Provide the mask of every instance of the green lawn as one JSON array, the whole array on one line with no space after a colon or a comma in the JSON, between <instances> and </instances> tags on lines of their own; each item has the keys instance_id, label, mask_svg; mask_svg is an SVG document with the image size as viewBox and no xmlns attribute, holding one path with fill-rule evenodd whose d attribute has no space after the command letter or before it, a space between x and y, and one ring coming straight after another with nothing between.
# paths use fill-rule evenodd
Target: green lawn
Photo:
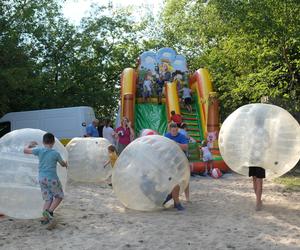
<instances>
[{"instance_id":1,"label":"green lawn","mask_svg":"<svg viewBox=\"0 0 300 250\"><path fill-rule=\"evenodd\" d=\"M291 173L289 173L279 178L276 178L275 181L277 183L285 185L286 189L286 191L293 191L300 192L300 173L298 172L294 172L294 171Z\"/></svg>"}]
</instances>

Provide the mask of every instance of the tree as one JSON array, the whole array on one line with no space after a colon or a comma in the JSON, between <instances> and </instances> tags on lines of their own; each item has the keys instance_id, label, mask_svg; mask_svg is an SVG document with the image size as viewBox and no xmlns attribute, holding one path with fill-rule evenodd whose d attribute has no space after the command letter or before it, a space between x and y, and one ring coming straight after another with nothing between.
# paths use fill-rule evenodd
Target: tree
<instances>
[{"instance_id":1,"label":"tree","mask_svg":"<svg viewBox=\"0 0 300 250\"><path fill-rule=\"evenodd\" d=\"M118 105L119 93L120 75L124 68L133 66L140 51L136 34L141 26L135 24L127 10L119 10L115 11L110 8L94 6L89 16L82 21L80 26L76 27L68 22L63 16L59 2L53 0L33 1L4 1L0 7L0 12L6 14L1 16L0 22L2 33L0 44L1 55L0 70L1 81L0 108L2 114L11 111L15 111L83 105L93 106L99 118L113 116Z\"/></svg>"},{"instance_id":2,"label":"tree","mask_svg":"<svg viewBox=\"0 0 300 250\"><path fill-rule=\"evenodd\" d=\"M10 111L16 111L25 110L37 106L37 99L35 93L39 94L39 89L40 81L39 76L40 74L37 62L42 59L39 46L37 42L46 29L47 23L46 16L53 18L57 15L58 5L53 1L47 0L39 1L35 0L31 1L11 1L7 0L0 3L0 25L1 29L0 44L0 48L1 54L0 59L0 70L1 88L0 97L1 101L0 108L0 115Z\"/></svg>"},{"instance_id":3,"label":"tree","mask_svg":"<svg viewBox=\"0 0 300 250\"><path fill-rule=\"evenodd\" d=\"M219 92L222 103L223 116L225 117L239 106L251 102L259 102L262 95L287 100L295 104L285 107L292 112L300 111L299 94L299 39L300 25L298 15L300 8L299 3L294 0L283 1L267 0L260 1L256 0L252 1L211 0L207 3L186 0L176 1L168 0L166 3L163 15L166 39L175 47L181 49L188 57L192 70L202 66L207 67L212 73L216 88Z\"/></svg>"}]
</instances>

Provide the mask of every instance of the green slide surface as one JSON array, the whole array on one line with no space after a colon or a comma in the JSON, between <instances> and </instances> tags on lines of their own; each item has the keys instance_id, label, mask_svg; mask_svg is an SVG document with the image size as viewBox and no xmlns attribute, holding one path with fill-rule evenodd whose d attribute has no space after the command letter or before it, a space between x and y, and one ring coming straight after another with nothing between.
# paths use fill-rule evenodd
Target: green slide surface
<instances>
[{"instance_id":1,"label":"green slide surface","mask_svg":"<svg viewBox=\"0 0 300 250\"><path fill-rule=\"evenodd\" d=\"M203 126L202 121L200 117L201 117L201 113L199 109L199 108L198 104L197 106L198 100L200 97L198 95L194 95L193 98L193 111L195 108L197 115L197 120L198 126L200 133L200 141L202 141L206 138L205 137L203 129L204 125Z\"/></svg>"},{"instance_id":2,"label":"green slide surface","mask_svg":"<svg viewBox=\"0 0 300 250\"><path fill-rule=\"evenodd\" d=\"M140 132L140 131L147 128L150 129L157 131L158 133L162 135L166 132L167 126L166 112L166 108L164 104L161 105L146 103L144 104L136 104L135 107L135 131L138 136Z\"/></svg>"}]
</instances>

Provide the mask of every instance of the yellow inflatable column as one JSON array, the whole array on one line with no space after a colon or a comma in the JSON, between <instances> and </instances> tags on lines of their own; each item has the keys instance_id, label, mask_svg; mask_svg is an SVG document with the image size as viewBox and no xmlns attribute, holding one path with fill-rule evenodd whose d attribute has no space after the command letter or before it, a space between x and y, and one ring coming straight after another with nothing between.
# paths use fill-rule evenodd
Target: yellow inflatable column
<instances>
[{"instance_id":1,"label":"yellow inflatable column","mask_svg":"<svg viewBox=\"0 0 300 250\"><path fill-rule=\"evenodd\" d=\"M136 80L137 78L135 70L131 68L125 68L123 72L121 78L121 119L122 117L126 117L131 121L133 128L134 126L134 120L135 102L136 84Z\"/></svg>"},{"instance_id":2,"label":"yellow inflatable column","mask_svg":"<svg viewBox=\"0 0 300 250\"><path fill-rule=\"evenodd\" d=\"M178 97L177 88L176 83L174 83L168 82L166 85L166 99L167 113L167 117L169 121L171 116L171 111L175 111L176 114L180 114L179 98Z\"/></svg>"},{"instance_id":3,"label":"yellow inflatable column","mask_svg":"<svg viewBox=\"0 0 300 250\"><path fill-rule=\"evenodd\" d=\"M207 127L208 109L208 105L209 93L212 92L213 92L213 88L212 83L210 79L210 75L207 69L202 68L196 71L199 75L199 79L198 77L199 82L198 87L200 88L200 92L201 96L200 95L201 101L204 105L203 104L204 111L203 109L204 114L205 124Z\"/></svg>"},{"instance_id":4,"label":"yellow inflatable column","mask_svg":"<svg viewBox=\"0 0 300 250\"><path fill-rule=\"evenodd\" d=\"M209 92L213 92L213 88L209 73L207 69L202 68L198 70L197 70L191 78L190 81L190 85L192 89L196 91L198 98L198 104L200 112L201 120L201 126L205 137L207 134L207 128L208 110L208 106Z\"/></svg>"}]
</instances>

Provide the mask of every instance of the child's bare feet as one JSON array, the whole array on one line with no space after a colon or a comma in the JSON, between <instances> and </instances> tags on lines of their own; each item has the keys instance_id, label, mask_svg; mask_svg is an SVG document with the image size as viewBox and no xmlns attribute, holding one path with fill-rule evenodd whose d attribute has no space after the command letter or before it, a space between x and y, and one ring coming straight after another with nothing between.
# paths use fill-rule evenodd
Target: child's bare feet
<instances>
[{"instance_id":1,"label":"child's bare feet","mask_svg":"<svg viewBox=\"0 0 300 250\"><path fill-rule=\"evenodd\" d=\"M256 203L256 207L255 210L257 211L261 211L262 209L262 202L261 201Z\"/></svg>"}]
</instances>

